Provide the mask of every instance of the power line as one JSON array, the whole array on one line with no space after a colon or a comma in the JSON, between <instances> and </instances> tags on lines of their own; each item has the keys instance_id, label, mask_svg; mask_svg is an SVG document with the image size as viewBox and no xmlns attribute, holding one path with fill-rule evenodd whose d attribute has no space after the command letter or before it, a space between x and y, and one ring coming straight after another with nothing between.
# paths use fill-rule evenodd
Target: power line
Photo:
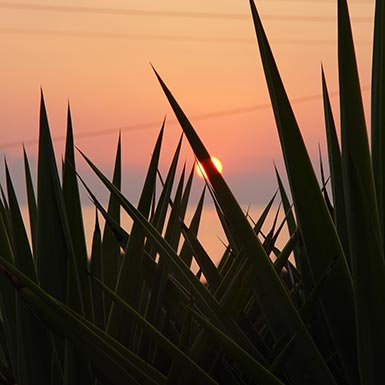
<instances>
[{"instance_id":1,"label":"power line","mask_svg":"<svg viewBox=\"0 0 385 385\"><path fill-rule=\"evenodd\" d=\"M265 110L271 108L271 103L266 103L257 105L242 107L195 115L190 116L190 120L199 121L212 119L214 118L223 117L248 113L260 110ZM104 136L114 134L118 131L122 132L127 131L149 129L159 127L159 121L153 121L151 122L146 122L133 125L116 128L84 132L77 133L75 136L77 140L86 138ZM39 141L36 139L30 139L23 141L14 141L0 144L0 150L2 149L18 147L22 144L35 144ZM322 98L322 94L315 94L292 99L291 104L300 104L314 101ZM56 141L64 141L66 136L56 136L52 139ZM177 119L171 119L167 121L167 125L173 125L177 123ZM362 91L368 91L371 87L367 85L362 87ZM328 93L332 97L338 95L338 91Z\"/></svg>"},{"instance_id":2,"label":"power line","mask_svg":"<svg viewBox=\"0 0 385 385\"><path fill-rule=\"evenodd\" d=\"M163 17L181 18L231 20L250 20L250 14L238 14L191 11L172 11L150 10L139 9L94 7L78 6L56 5L7 2L0 2L0 8L5 9L19 11L49 12L64 13L73 13L120 16L140 16ZM262 19L277 21L294 21L317 22L336 22L336 17L313 15L306 16L286 15L280 15L264 14ZM366 23L374 21L371 17L358 16L353 18L355 22Z\"/></svg>"},{"instance_id":3,"label":"power line","mask_svg":"<svg viewBox=\"0 0 385 385\"><path fill-rule=\"evenodd\" d=\"M256 42L255 38L219 37L203 37L187 35L170 35L148 34L116 33L98 32L76 31L62 30L44 29L14 28L0 27L0 34L4 34L25 35L30 37L35 36L60 37L75 37L95 39L134 40L147 40L192 43L234 44L255 44ZM337 41L333 40L321 39L316 40L304 39L278 39L270 38L276 44L280 44L287 45L287 44L320 46L321 45L335 45ZM364 45L371 44L371 40L359 40L354 43Z\"/></svg>"}]
</instances>

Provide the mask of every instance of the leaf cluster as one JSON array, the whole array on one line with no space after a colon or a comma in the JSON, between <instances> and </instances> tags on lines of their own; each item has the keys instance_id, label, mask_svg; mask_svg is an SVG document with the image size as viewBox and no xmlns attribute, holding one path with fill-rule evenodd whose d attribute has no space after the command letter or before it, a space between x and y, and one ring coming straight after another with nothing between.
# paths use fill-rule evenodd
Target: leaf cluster
<instances>
[{"instance_id":1,"label":"leaf cluster","mask_svg":"<svg viewBox=\"0 0 385 385\"><path fill-rule=\"evenodd\" d=\"M276 175L285 220L279 222L277 213L268 232L262 228L273 207L275 195L255 222L242 210L223 177L212 163L210 154L180 106L157 72L156 76L207 179L191 222L185 223L194 172L178 171L181 137L166 176L161 177L159 167L165 121L155 144L138 205L133 205L121 192L121 140L119 136L112 181L84 153L80 154L111 195L106 209L77 173L71 115L68 107L66 147L60 173L56 163L44 100L41 95L37 191L33 185L28 158L24 150L25 175L30 229L26 229L8 168L6 163L6 189L1 188L0 219L0 384L20 384L213 384L374 385L384 383L383 348L385 344L385 267L384 263L385 217L385 119L385 32L385 7L383 1L376 1L372 78L371 147L368 139L347 4L345 0L338 0L338 40L341 146L338 139L325 76L322 70L322 84L330 177L326 182L321 158L321 184L317 180L255 4L250 0L251 11L282 148L293 205L277 170ZM206 194L210 195L227 239L225 251L217 267L199 241L198 232ZM95 206L96 216L91 250L87 251L78 183L83 184ZM119 221L122 210L133 219L131 229L124 229ZM275 243L285 225L290 235L281 249ZM104 218L104 229L99 226L99 216ZM191 267L194 261L198 266L197 274Z\"/></svg>"}]
</instances>

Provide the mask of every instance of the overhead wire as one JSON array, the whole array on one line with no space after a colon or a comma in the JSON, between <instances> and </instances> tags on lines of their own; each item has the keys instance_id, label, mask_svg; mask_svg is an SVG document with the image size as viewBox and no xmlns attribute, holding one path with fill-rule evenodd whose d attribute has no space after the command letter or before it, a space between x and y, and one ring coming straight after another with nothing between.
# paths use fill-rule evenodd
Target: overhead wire
<instances>
[{"instance_id":1,"label":"overhead wire","mask_svg":"<svg viewBox=\"0 0 385 385\"><path fill-rule=\"evenodd\" d=\"M0 27L0 34L7 34L24 35L32 37L32 35L52 37L63 36L85 38L131 40L167 41L172 42L222 44L255 44L255 39L250 38L224 37L203 37L188 35L179 36L175 35L143 34L119 33L93 32L45 29L22 28L24 29L14 28ZM276 39L272 36L271 40L275 44L286 45L290 44L301 45L331 45L335 44L335 40L319 39ZM355 44L366 45L371 44L371 40L357 40Z\"/></svg>"},{"instance_id":2,"label":"overhead wire","mask_svg":"<svg viewBox=\"0 0 385 385\"><path fill-rule=\"evenodd\" d=\"M241 20L251 18L246 14L238 14L192 11L168 11L141 9L96 7L67 5L59 5L19 2L0 1L0 9L4 9L16 11L52 12L61 13L102 14L120 16L146 16L159 17L225 19L236 19ZM136 40L161 40L175 42L217 43L252 44L255 40L238 37L209 37L149 34L135 34L131 33L97 32L33 28L20 28L14 27L0 27L0 34L11 34L33 36L33 35L53 37L56 36L63 36L87 38L119 39ZM322 22L333 22L337 19L331 16L309 15L278 15L264 14L263 17L268 20L285 21ZM306 39L273 39L276 44L307 44L330 45L334 43L332 40L317 39L317 41ZM354 18L354 22L371 22L373 18L360 16ZM356 43L360 44L370 44L370 41L363 40ZM366 2L358 2L360 3L367 4Z\"/></svg>"},{"instance_id":3,"label":"overhead wire","mask_svg":"<svg viewBox=\"0 0 385 385\"><path fill-rule=\"evenodd\" d=\"M195 11L169 11L142 9L120 8L93 7L89 6L66 5L0 1L0 9L19 11L70 13L114 15L115 16L139 16L162 17L184 18L207 19L224 19L243 20L251 18L248 14ZM6 27L0 27L0 34L13 34L18 35L55 37L59 36L78 37L83 38L141 40L149 40L179 42L202 43L221 43L248 44L254 43L253 39L238 37L204 37L184 35L167 35L135 33L84 31L32 28ZM263 18L267 20L277 21L312 22L335 22L336 16L307 15L288 15L264 14ZM334 40L317 39L319 40L301 39L273 39L276 44L296 44L329 45L334 44ZM363 16L354 17L354 22L363 23L367 23L372 22L372 18ZM359 44L370 44L369 39L356 42ZM359 1L354 3L367 4L367 2ZM275 0L277 2L286 0Z\"/></svg>"},{"instance_id":4,"label":"overhead wire","mask_svg":"<svg viewBox=\"0 0 385 385\"><path fill-rule=\"evenodd\" d=\"M0 2L0 9L5 9L19 11L21 10L28 11L67 13L100 14L120 16L142 16L163 17L184 18L242 20L246 20L250 19L250 14L210 12L200 11L167 11L144 9L116 8L82 6L64 5L58 5L18 2ZM281 21L285 20L290 21L323 22L334 22L336 17L313 15L300 16L296 15L279 15L265 14L262 16L266 19ZM354 18L355 22L361 22L363 23L372 22L372 17L359 16Z\"/></svg>"},{"instance_id":5,"label":"overhead wire","mask_svg":"<svg viewBox=\"0 0 385 385\"><path fill-rule=\"evenodd\" d=\"M250 38L224 37L203 37L188 35L170 35L148 34L117 33L97 32L75 31L63 30L45 29L23 28L23 29L11 27L0 27L0 34L6 34L25 35L30 37L35 36L58 37L75 37L96 39L133 40L166 41L170 42L199 43L226 44L255 44L255 39ZM271 40L276 44L285 45L289 44L302 45L331 45L335 44L335 40L319 39L276 39L272 36ZM355 44L366 45L371 44L371 40L357 40Z\"/></svg>"},{"instance_id":6,"label":"overhead wire","mask_svg":"<svg viewBox=\"0 0 385 385\"><path fill-rule=\"evenodd\" d=\"M238 14L188 11L168 11L137 9L93 7L65 5L35 4L20 2L8 2L0 1L0 9L5 9L19 11L38 11L66 13L78 13L119 15L186 18L225 19L242 20L251 17L246 14ZM61 30L7 27L0 27L0 34L13 34L59 36L68 36L90 38L125 39L138 39L194 42L251 44L256 43L254 39L230 37L207 37L164 35L95 32ZM191 120L201 120L250 112L257 110L270 108L270 104L262 104L260 105L237 108L192 116ZM113 134L118 130L123 131L156 127L159 122L147 122L139 124L117 128L79 133L75 135L77 139ZM304 16L290 15L272 15L264 14L264 19L283 21L334 22L336 17L308 15ZM335 44L330 40L320 40L292 39L288 40L278 39L273 41L277 44ZM321 94L316 94L292 100L293 104L298 104L321 98ZM20 140L1 144L0 149L9 148L21 145ZM367 23L373 20L368 17L354 17L355 22ZM36 138L23 141L24 145L36 143ZM369 2L361 1L354 1L358 4L369 4ZM358 44L369 44L369 41L359 41ZM54 137L58 142L66 137ZM276 2L285 2L293 0L276 0ZM168 124L175 124L176 120L170 120ZM296 2L310 2L307 0L296 0ZM335 2L324 0L321 2ZM367 85L363 90L369 89Z\"/></svg>"},{"instance_id":7,"label":"overhead wire","mask_svg":"<svg viewBox=\"0 0 385 385\"><path fill-rule=\"evenodd\" d=\"M271 104L267 103L255 105L217 111L193 115L189 116L191 121L199 121L222 117L236 115L253 112L259 110L263 110L271 108ZM148 129L159 127L159 121L151 121L125 126L114 128L75 133L76 140L87 138L109 135L119 132ZM22 145L38 143L38 139L30 139L22 141L16 141L0 143L0 150L8 148L13 148ZM305 103L320 99L322 98L322 94L315 94L291 99L291 103L292 105ZM64 141L66 136L56 136L52 138L55 141ZM177 124L177 119L170 119L166 124ZM338 91L329 92L330 97L338 96ZM362 87L362 91L368 91L370 88L369 84Z\"/></svg>"}]
</instances>

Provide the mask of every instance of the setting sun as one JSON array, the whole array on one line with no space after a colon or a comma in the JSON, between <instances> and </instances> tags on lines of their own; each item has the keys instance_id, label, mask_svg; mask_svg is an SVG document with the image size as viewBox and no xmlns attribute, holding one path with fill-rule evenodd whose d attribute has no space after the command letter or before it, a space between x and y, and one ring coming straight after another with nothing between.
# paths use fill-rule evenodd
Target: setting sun
<instances>
[{"instance_id":1,"label":"setting sun","mask_svg":"<svg viewBox=\"0 0 385 385\"><path fill-rule=\"evenodd\" d=\"M198 176L202 178L207 178L207 175L202 164L199 162L197 162L195 168L195 170ZM221 161L217 158L213 156L211 156L211 160L214 165L220 174L221 172L222 174L223 167Z\"/></svg>"}]
</instances>

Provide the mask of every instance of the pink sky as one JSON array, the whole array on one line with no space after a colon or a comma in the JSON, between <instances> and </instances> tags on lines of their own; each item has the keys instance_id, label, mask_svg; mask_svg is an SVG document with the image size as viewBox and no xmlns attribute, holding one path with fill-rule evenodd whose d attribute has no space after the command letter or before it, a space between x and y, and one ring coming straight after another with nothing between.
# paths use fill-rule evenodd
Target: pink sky
<instances>
[{"instance_id":1,"label":"pink sky","mask_svg":"<svg viewBox=\"0 0 385 385\"><path fill-rule=\"evenodd\" d=\"M162 161L166 168L181 133L180 127L171 123L174 117L151 70L149 61L155 66L191 120L212 154L222 160L225 177L241 199L252 201L247 189L265 196L275 191L273 161L281 165L280 148L271 109L265 107L269 101L247 1L232 0L188 1L165 0L161 2L110 0L66 2L55 0L27 1L22 4L43 5L41 10L24 7L18 8L0 0L0 49L2 53L0 101L0 123L1 127L0 154L6 156L14 173L18 174L22 140L32 158L36 156L38 127L39 91L43 87L53 138L61 138L65 133L67 99L71 103L76 144L103 169L111 171L119 128L123 130L123 166L133 181L139 175L144 175L163 116L168 115ZM255 2L260 12L288 93L310 152L315 156L319 142L323 147L325 140L321 98L297 103L303 98L320 94L320 62L324 65L331 93L337 89L336 34L336 1L311 1L263 0ZM370 78L373 1L349 1L362 85L369 86ZM228 111L260 106L250 112L228 115ZM64 141L54 140L59 160L63 151ZM186 142L182 158L192 162L193 157ZM215 112L225 112L222 116L197 118ZM338 124L337 98L333 98L335 116ZM44 5L63 7L55 11L44 9ZM147 11L140 14L130 14L130 10ZM109 131L104 135L92 135L103 130ZM367 107L369 94L366 90L364 96ZM71 5L79 9L68 12Z\"/></svg>"}]
</instances>

